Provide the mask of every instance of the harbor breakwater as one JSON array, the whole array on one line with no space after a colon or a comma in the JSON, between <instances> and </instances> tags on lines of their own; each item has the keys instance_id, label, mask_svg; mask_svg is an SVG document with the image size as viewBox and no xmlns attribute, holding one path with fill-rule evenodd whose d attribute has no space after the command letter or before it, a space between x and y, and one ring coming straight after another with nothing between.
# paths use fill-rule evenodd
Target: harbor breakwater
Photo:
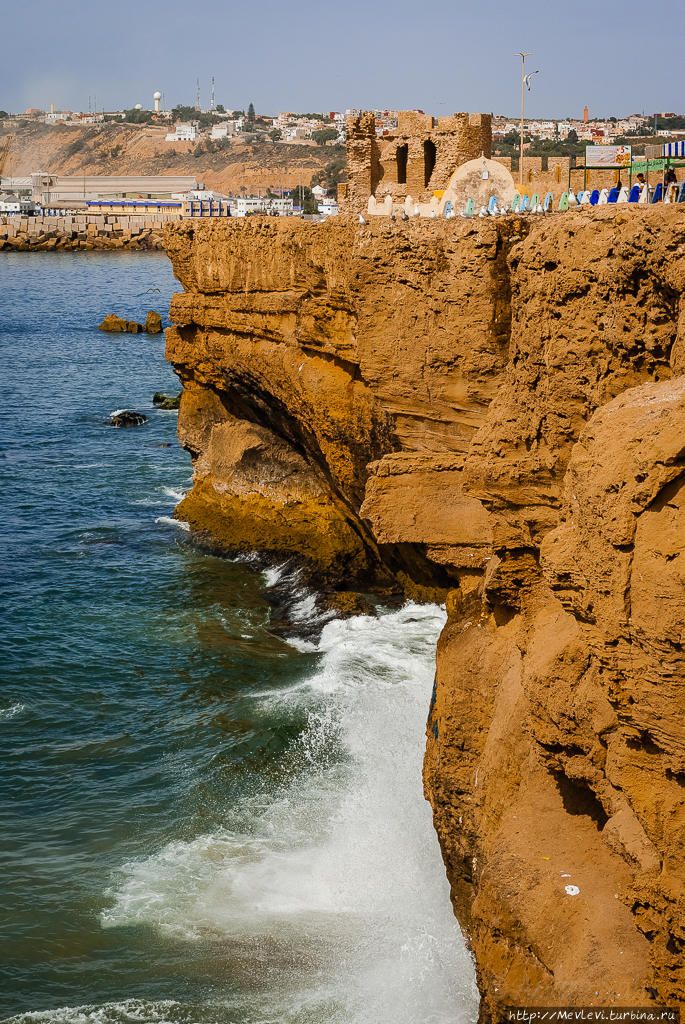
<instances>
[{"instance_id":1,"label":"harbor breakwater","mask_svg":"<svg viewBox=\"0 0 685 1024\"><path fill-rule=\"evenodd\" d=\"M685 408L685 218L679 208L604 208L541 219L359 223L350 217L315 225L268 219L170 224L163 242L185 292L173 296L166 354L184 385L178 435L194 460L194 486L175 511L199 535L227 552L261 551L298 560L342 609L359 610L365 594L386 601L408 597L445 600L449 619L438 644L437 677L429 714L424 780L449 877L454 909L475 956L483 1020L502 1020L509 1005L667 1005L684 1000L685 896L680 868L685 840L682 622L685 600L680 564Z\"/></svg>"},{"instance_id":2,"label":"harbor breakwater","mask_svg":"<svg viewBox=\"0 0 685 1024\"><path fill-rule=\"evenodd\" d=\"M0 251L29 251L117 249L162 249L164 227L169 219L160 215L130 216L79 214L66 214L62 216L34 216L28 217L12 216L0 217Z\"/></svg>"}]
</instances>

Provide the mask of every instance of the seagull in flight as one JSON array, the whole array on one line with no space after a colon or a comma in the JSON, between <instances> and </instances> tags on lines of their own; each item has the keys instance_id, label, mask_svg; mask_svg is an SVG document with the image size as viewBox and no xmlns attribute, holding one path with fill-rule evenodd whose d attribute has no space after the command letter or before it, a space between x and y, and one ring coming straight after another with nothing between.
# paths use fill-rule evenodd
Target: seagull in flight
<instances>
[{"instance_id":1,"label":"seagull in flight","mask_svg":"<svg viewBox=\"0 0 685 1024\"><path fill-rule=\"evenodd\" d=\"M531 80L534 74L539 73L539 70L529 74L524 77L524 81L529 92L530 91L531 85Z\"/></svg>"}]
</instances>

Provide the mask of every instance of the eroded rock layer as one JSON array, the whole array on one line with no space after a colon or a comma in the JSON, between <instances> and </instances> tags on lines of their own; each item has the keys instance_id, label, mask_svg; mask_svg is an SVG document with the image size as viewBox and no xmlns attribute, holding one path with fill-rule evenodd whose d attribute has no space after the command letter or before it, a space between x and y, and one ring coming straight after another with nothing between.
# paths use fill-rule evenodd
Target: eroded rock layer
<instances>
[{"instance_id":1,"label":"eroded rock layer","mask_svg":"<svg viewBox=\"0 0 685 1024\"><path fill-rule=\"evenodd\" d=\"M176 513L227 549L291 553L314 568L325 587L446 598L449 619L439 644L424 775L458 916L475 956L485 1021L503 1019L506 1005L663 1005L684 1000L685 695L681 499L685 468L685 210L605 208L536 220L377 222L365 226L345 217L320 225L269 219L181 224L168 228L165 243L185 292L174 297L166 353L184 383L178 434L193 456L195 484Z\"/></svg>"},{"instance_id":2,"label":"eroded rock layer","mask_svg":"<svg viewBox=\"0 0 685 1024\"><path fill-rule=\"evenodd\" d=\"M195 458L195 486L178 510L195 528L209 530L228 547L301 552L316 563L322 579L337 587L401 584L408 593L428 586L445 592L470 562L483 566L483 548L489 545L487 516L480 502L460 493L464 461L506 368L510 326L508 252L527 230L525 225L420 224L359 226L344 218L318 226L277 218L179 225L169 229L165 243L186 293L174 296L170 318L178 325L167 333L167 356L186 386L179 419L180 438ZM246 454L231 440L240 423L253 426L240 444L249 442L250 484L245 477Z\"/></svg>"}]
</instances>

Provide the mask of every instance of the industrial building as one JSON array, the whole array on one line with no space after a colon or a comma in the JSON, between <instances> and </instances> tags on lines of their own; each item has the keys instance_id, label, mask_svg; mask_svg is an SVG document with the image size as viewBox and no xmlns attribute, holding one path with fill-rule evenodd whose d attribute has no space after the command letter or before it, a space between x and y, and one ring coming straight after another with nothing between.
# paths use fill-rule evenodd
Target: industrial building
<instances>
[{"instance_id":1,"label":"industrial building","mask_svg":"<svg viewBox=\"0 0 685 1024\"><path fill-rule=\"evenodd\" d=\"M0 191L10 191L29 198L44 207L85 207L86 203L103 199L158 200L171 200L172 194L185 193L201 189L194 176L154 175L150 176L52 175L38 170L27 177L0 178Z\"/></svg>"}]
</instances>

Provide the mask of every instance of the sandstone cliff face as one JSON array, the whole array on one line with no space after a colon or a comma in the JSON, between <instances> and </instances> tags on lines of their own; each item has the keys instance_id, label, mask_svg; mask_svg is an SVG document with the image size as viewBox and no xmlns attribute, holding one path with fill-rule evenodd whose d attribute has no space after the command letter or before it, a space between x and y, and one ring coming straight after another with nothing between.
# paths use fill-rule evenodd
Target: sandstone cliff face
<instances>
[{"instance_id":1,"label":"sandstone cliff face","mask_svg":"<svg viewBox=\"0 0 685 1024\"><path fill-rule=\"evenodd\" d=\"M195 485L176 513L232 550L257 549L294 553L309 560L327 586L446 596L449 619L439 645L424 776L460 922L476 956L484 1019L503 1019L506 1005L631 1005L684 1000L685 904L682 875L685 816L685 737L682 651L683 593L680 485L684 478L685 212L669 207L636 211L609 207L532 222L377 222L362 227L345 218L319 226L274 220L184 224L167 229L166 246L186 293L174 298L166 352L184 384L178 434L194 457Z\"/></svg>"},{"instance_id":2,"label":"sandstone cliff face","mask_svg":"<svg viewBox=\"0 0 685 1024\"><path fill-rule=\"evenodd\" d=\"M194 455L196 485L178 511L196 528L209 530L229 547L302 552L318 563L318 572L336 587L403 582L405 588L454 586L469 564L483 568L483 548L489 544L487 517L480 503L460 493L464 458L494 396L507 363L510 322L508 252L526 226L427 224L357 226L343 219L321 225L257 218L240 221L177 225L167 231L166 245L186 294L175 295L170 317L178 326L167 333L167 355L186 386L179 422L181 440ZM245 516L244 492L232 490L219 463L219 425L234 419L260 426L261 449L252 452L270 477L271 442L306 464L308 476L320 482L320 492L295 493L292 480L279 496L272 481L267 494L255 485L250 516ZM292 531L293 516L306 515L307 549ZM338 557L319 547L319 535L332 541L339 526ZM396 515L397 502L405 504L406 518Z\"/></svg>"},{"instance_id":3,"label":"sandstone cliff face","mask_svg":"<svg viewBox=\"0 0 685 1024\"><path fill-rule=\"evenodd\" d=\"M682 634L685 609L678 496L684 466L682 357L685 218L663 210L641 219L619 213L551 222L512 251L512 342L506 376L466 457L463 488L488 508L494 551L478 590L448 605L451 617L439 644L436 692L430 718L424 779L448 866L457 913L472 939L486 1018L501 1018L505 1005L633 1005L684 1000L685 904L682 873L685 822Z\"/></svg>"}]
</instances>

